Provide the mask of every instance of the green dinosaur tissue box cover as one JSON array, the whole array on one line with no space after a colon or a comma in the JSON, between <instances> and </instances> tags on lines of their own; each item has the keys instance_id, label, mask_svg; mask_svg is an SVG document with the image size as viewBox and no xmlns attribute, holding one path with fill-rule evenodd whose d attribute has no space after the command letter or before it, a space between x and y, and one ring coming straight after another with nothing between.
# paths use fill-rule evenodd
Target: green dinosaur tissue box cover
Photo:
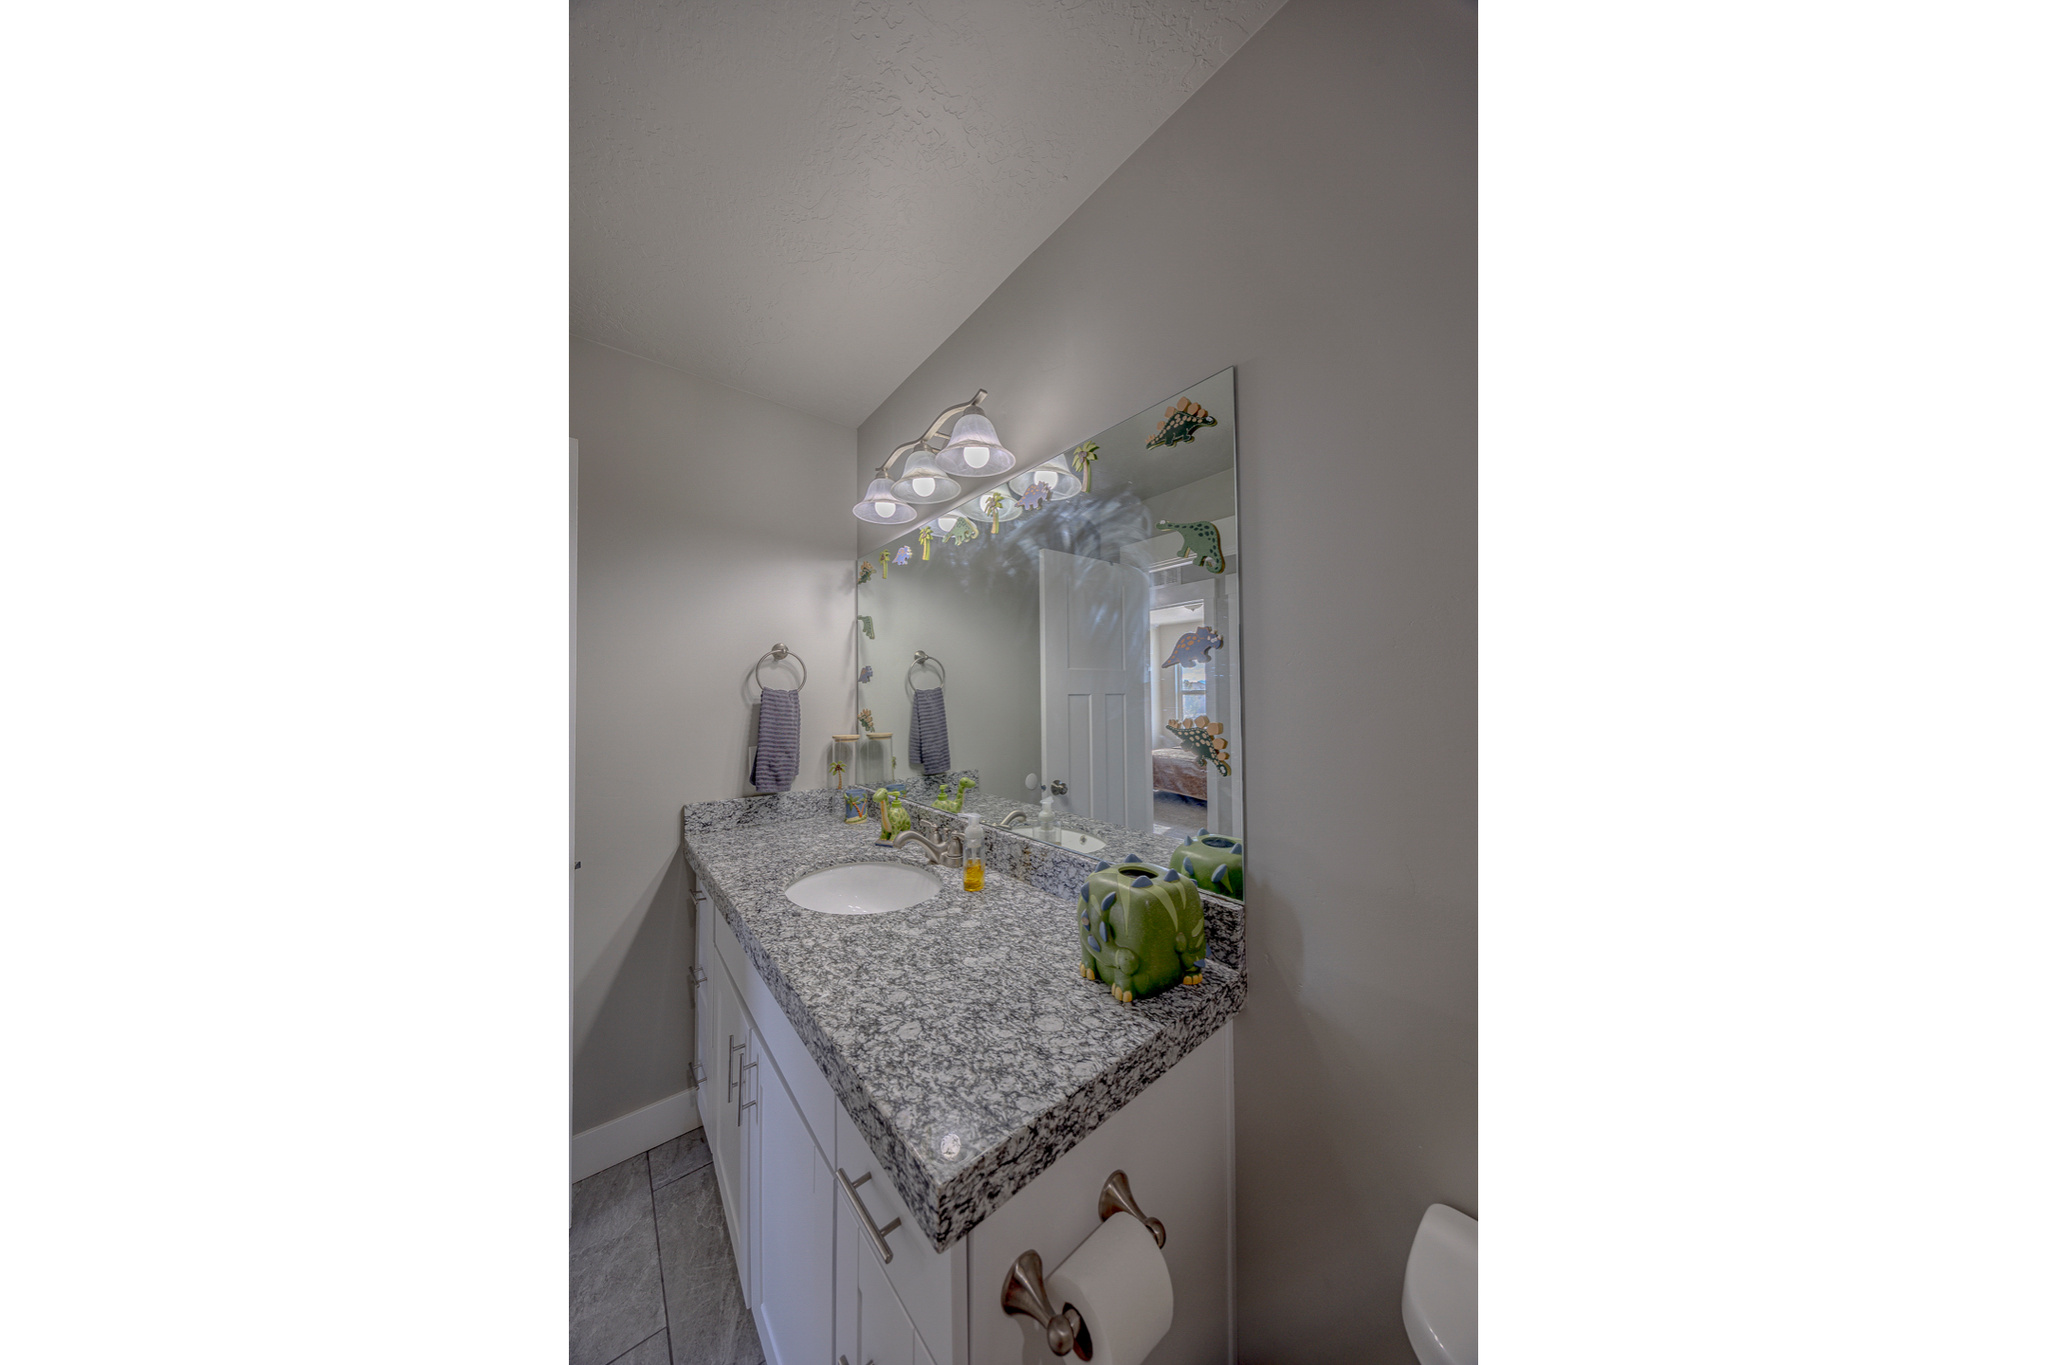
<instances>
[{"instance_id":1,"label":"green dinosaur tissue box cover","mask_svg":"<svg viewBox=\"0 0 2048 1365\"><path fill-rule=\"evenodd\" d=\"M1212 835L1205 829L1189 837L1170 855L1169 866L1195 881L1201 887L1239 900L1243 899L1243 843L1226 836Z\"/></svg>"},{"instance_id":2,"label":"green dinosaur tissue box cover","mask_svg":"<svg viewBox=\"0 0 2048 1365\"><path fill-rule=\"evenodd\" d=\"M1205 923L1200 898L1192 880L1176 871L1141 862L1132 857L1114 865L1102 861L1084 884L1077 906L1082 977L1107 983L1114 997L1124 1002L1161 993L1178 984L1200 984L1207 954Z\"/></svg>"}]
</instances>

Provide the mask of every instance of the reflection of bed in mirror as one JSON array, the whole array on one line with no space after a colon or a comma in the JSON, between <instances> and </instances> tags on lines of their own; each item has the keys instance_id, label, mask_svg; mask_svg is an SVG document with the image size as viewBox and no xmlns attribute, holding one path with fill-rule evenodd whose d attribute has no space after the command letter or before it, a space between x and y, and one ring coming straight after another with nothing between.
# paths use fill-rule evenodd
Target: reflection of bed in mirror
<instances>
[{"instance_id":1,"label":"reflection of bed in mirror","mask_svg":"<svg viewBox=\"0 0 2048 1365\"><path fill-rule=\"evenodd\" d=\"M1156 748L1152 752L1153 784L1155 792L1173 794L1206 804L1208 789L1206 766L1185 748Z\"/></svg>"}]
</instances>

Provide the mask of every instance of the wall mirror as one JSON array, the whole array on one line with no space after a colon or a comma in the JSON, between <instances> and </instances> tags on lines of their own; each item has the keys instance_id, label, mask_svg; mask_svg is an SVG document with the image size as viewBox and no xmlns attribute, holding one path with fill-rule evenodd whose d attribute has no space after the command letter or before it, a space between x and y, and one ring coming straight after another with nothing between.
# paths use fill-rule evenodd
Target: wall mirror
<instances>
[{"instance_id":1,"label":"wall mirror","mask_svg":"<svg viewBox=\"0 0 2048 1365\"><path fill-rule=\"evenodd\" d=\"M1241 625L1233 367L1166 397L1088 440L1041 458L1020 451L1016 469L999 482L978 487L864 556L856 571L859 719L851 778L861 786L902 783L907 801L943 810L978 810L985 822L1089 856L1112 859L1132 854L1164 866L1188 838L1206 836L1221 864L1243 849L1243 782L1238 655ZM1233 884L1198 876L1204 888L1241 895L1241 871Z\"/></svg>"}]
</instances>

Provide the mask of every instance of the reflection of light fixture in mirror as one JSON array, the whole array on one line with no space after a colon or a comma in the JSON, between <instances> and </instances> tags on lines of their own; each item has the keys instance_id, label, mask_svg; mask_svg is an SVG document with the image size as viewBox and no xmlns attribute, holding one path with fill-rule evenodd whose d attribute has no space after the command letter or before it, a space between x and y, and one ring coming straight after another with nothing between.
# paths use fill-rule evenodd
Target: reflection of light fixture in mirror
<instances>
[{"instance_id":1,"label":"reflection of light fixture in mirror","mask_svg":"<svg viewBox=\"0 0 2048 1365\"><path fill-rule=\"evenodd\" d=\"M940 468L933 453L927 449L918 449L911 457L900 478L892 486L897 498L915 502L926 503L954 498L962 491L960 485Z\"/></svg>"},{"instance_id":2,"label":"reflection of light fixture in mirror","mask_svg":"<svg viewBox=\"0 0 2048 1365\"><path fill-rule=\"evenodd\" d=\"M1035 487L1044 487L1050 500L1057 501L1073 497L1081 491L1082 481L1057 464L1048 464L1020 475L1010 481L1009 487L1021 496L1029 492Z\"/></svg>"},{"instance_id":3,"label":"reflection of light fixture in mirror","mask_svg":"<svg viewBox=\"0 0 2048 1365\"><path fill-rule=\"evenodd\" d=\"M887 477L879 477L871 482L862 501L852 509L858 518L872 523L890 525L907 523L916 519L918 514L914 507L895 493Z\"/></svg>"},{"instance_id":4,"label":"reflection of light fixture in mirror","mask_svg":"<svg viewBox=\"0 0 2048 1365\"><path fill-rule=\"evenodd\" d=\"M978 405L972 405L954 422L949 442L938 454L938 464L949 472L972 477L995 476L1006 472L1015 466L1015 457L1001 444L991 423Z\"/></svg>"},{"instance_id":5,"label":"reflection of light fixture in mirror","mask_svg":"<svg viewBox=\"0 0 2048 1365\"><path fill-rule=\"evenodd\" d=\"M936 533L943 536L950 534L961 517L956 513L948 513L935 518L931 524L936 528Z\"/></svg>"},{"instance_id":6,"label":"reflection of light fixture in mirror","mask_svg":"<svg viewBox=\"0 0 2048 1365\"><path fill-rule=\"evenodd\" d=\"M998 515L1006 521L1018 515L1019 509L1018 496L1001 486L987 490L955 510L977 521L986 523L995 520ZM999 512L990 509L990 504L1000 498Z\"/></svg>"}]
</instances>

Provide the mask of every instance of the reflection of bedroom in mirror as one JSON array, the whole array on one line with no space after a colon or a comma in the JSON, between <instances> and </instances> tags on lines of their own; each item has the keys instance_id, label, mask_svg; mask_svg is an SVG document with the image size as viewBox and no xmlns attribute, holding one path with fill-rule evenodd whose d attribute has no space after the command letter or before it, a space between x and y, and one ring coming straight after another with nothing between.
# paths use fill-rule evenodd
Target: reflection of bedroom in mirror
<instances>
[{"instance_id":1,"label":"reflection of bedroom in mirror","mask_svg":"<svg viewBox=\"0 0 2048 1365\"><path fill-rule=\"evenodd\" d=\"M979 812L988 824L1092 858L1133 857L1195 877L1204 890L1241 897L1244 812L1237 649L1239 622L1234 370L1225 370L1084 441L1045 456L1020 451L1017 470L973 484L922 523L879 528L863 546L857 576L860 707L893 743L871 743L857 767L861 785L899 784L911 805Z\"/></svg>"}]
</instances>

